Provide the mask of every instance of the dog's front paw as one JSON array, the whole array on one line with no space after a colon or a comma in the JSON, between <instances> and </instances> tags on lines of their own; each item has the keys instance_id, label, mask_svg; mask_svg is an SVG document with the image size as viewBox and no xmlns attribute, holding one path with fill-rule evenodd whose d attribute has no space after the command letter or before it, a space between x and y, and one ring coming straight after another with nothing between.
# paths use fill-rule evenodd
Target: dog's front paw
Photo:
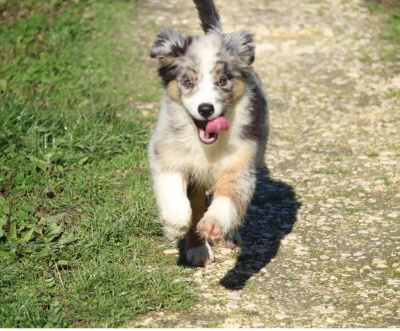
<instances>
[{"instance_id":1,"label":"dog's front paw","mask_svg":"<svg viewBox=\"0 0 400 331\"><path fill-rule=\"evenodd\" d=\"M186 255L186 259L189 264L196 267L204 267L214 262L215 258L212 250L209 244L205 242L205 244L195 248L191 248L187 250Z\"/></svg>"},{"instance_id":2,"label":"dog's front paw","mask_svg":"<svg viewBox=\"0 0 400 331\"><path fill-rule=\"evenodd\" d=\"M218 221L214 219L205 217L203 217L199 222L197 225L197 229L201 236L212 239L214 241L219 241L221 238L222 233L221 231L221 227Z\"/></svg>"},{"instance_id":3,"label":"dog's front paw","mask_svg":"<svg viewBox=\"0 0 400 331\"><path fill-rule=\"evenodd\" d=\"M164 233L166 237L172 240L177 239L183 238L188 231L191 223L192 212L189 201L184 200L175 203L172 205L170 205L162 211L162 216Z\"/></svg>"}]
</instances>

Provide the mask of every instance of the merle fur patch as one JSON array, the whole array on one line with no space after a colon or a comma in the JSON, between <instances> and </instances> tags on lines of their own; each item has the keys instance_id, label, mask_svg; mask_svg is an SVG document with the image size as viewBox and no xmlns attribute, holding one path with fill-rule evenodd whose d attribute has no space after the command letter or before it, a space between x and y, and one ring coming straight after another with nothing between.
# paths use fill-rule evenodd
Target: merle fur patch
<instances>
[{"instance_id":1,"label":"merle fur patch","mask_svg":"<svg viewBox=\"0 0 400 331\"><path fill-rule=\"evenodd\" d=\"M225 49L227 49L230 54L239 58L247 64L249 65L253 63L255 58L255 48L252 35L248 31L242 30L238 31L228 34L224 34L222 40L223 45Z\"/></svg>"},{"instance_id":2,"label":"merle fur patch","mask_svg":"<svg viewBox=\"0 0 400 331\"><path fill-rule=\"evenodd\" d=\"M263 133L263 129L265 125L267 106L267 101L260 87L255 83L251 89L252 96L250 104L248 110L251 119L249 123L243 126L242 132L242 136L244 139L257 140Z\"/></svg>"},{"instance_id":3,"label":"merle fur patch","mask_svg":"<svg viewBox=\"0 0 400 331\"><path fill-rule=\"evenodd\" d=\"M172 56L172 57L176 57L180 56L184 54L187 48L192 42L192 36L185 37L181 33L174 29L163 29L160 34L157 35L156 39L153 44L150 56L153 58L160 58Z\"/></svg>"}]
</instances>

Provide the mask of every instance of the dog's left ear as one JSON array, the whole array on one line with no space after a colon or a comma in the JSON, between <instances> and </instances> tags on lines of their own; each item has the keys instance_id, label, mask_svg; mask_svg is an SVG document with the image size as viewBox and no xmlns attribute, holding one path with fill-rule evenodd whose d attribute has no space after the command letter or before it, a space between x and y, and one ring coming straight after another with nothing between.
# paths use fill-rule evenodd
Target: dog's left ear
<instances>
[{"instance_id":1,"label":"dog's left ear","mask_svg":"<svg viewBox=\"0 0 400 331\"><path fill-rule=\"evenodd\" d=\"M223 45L232 55L237 56L241 60L250 66L254 62L255 54L255 46L253 41L253 37L251 33L245 30L241 30L228 34L224 34L222 41Z\"/></svg>"},{"instance_id":2,"label":"dog's left ear","mask_svg":"<svg viewBox=\"0 0 400 331\"><path fill-rule=\"evenodd\" d=\"M163 29L160 34L157 35L156 39L153 44L150 56L153 58L161 59L167 57L177 57L184 54L189 43L189 38L186 38L181 34L177 31L173 29Z\"/></svg>"}]
</instances>

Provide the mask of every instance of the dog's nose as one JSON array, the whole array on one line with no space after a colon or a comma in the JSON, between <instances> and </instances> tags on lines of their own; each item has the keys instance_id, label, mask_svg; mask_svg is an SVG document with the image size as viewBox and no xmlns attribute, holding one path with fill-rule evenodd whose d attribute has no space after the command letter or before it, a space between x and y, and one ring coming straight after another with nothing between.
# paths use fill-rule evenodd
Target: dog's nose
<instances>
[{"instance_id":1,"label":"dog's nose","mask_svg":"<svg viewBox=\"0 0 400 331\"><path fill-rule=\"evenodd\" d=\"M205 118L207 118L211 116L214 112L214 106L212 104L204 103L200 105L199 104L198 110L199 114Z\"/></svg>"}]
</instances>

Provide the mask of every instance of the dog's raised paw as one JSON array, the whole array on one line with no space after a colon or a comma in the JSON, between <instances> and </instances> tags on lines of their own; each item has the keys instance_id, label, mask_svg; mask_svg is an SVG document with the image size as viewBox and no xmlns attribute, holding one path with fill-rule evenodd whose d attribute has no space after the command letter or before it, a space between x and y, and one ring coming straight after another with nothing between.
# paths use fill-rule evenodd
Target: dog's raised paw
<instances>
[{"instance_id":1,"label":"dog's raised paw","mask_svg":"<svg viewBox=\"0 0 400 331\"><path fill-rule=\"evenodd\" d=\"M195 248L191 248L187 250L186 255L186 259L189 264L196 267L204 267L214 262L215 258L212 250L209 244L205 242L205 244Z\"/></svg>"},{"instance_id":2,"label":"dog's raised paw","mask_svg":"<svg viewBox=\"0 0 400 331\"><path fill-rule=\"evenodd\" d=\"M210 238L214 240L218 240L221 236L221 227L218 221L217 221L213 219L204 217L197 225L197 229L201 235L207 238Z\"/></svg>"}]
</instances>

